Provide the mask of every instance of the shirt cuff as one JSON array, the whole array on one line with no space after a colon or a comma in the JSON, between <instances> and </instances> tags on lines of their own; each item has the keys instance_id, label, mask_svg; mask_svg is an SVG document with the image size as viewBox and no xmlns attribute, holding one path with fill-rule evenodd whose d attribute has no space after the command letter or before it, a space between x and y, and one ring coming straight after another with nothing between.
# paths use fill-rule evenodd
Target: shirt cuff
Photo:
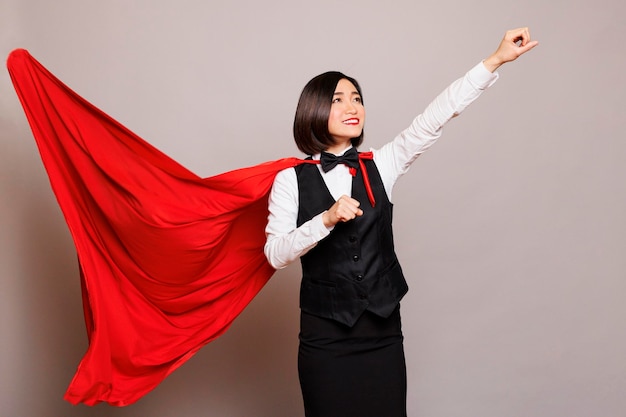
<instances>
[{"instance_id":1,"label":"shirt cuff","mask_svg":"<svg viewBox=\"0 0 626 417\"><path fill-rule=\"evenodd\" d=\"M492 73L485 66L482 61L479 63L468 72L468 76L473 85L479 89L483 90L489 87L495 83L499 77L499 73L496 71Z\"/></svg>"},{"instance_id":2,"label":"shirt cuff","mask_svg":"<svg viewBox=\"0 0 626 417\"><path fill-rule=\"evenodd\" d=\"M311 235L318 241L323 239L330 234L330 232L334 229L334 225L329 227L325 226L323 221L323 217L324 211L314 217L310 221L310 227Z\"/></svg>"}]
</instances>

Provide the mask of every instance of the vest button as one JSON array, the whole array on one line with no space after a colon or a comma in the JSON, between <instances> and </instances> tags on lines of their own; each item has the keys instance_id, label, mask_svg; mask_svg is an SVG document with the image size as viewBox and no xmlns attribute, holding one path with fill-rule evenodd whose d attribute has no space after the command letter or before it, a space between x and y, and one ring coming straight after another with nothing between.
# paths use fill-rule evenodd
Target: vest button
<instances>
[{"instance_id":1,"label":"vest button","mask_svg":"<svg viewBox=\"0 0 626 417\"><path fill-rule=\"evenodd\" d=\"M363 293L359 293L358 295L359 299L363 300L367 298L367 295Z\"/></svg>"},{"instance_id":2,"label":"vest button","mask_svg":"<svg viewBox=\"0 0 626 417\"><path fill-rule=\"evenodd\" d=\"M356 280L358 281L362 281L364 277L363 275L359 274L356 276Z\"/></svg>"},{"instance_id":3,"label":"vest button","mask_svg":"<svg viewBox=\"0 0 626 417\"><path fill-rule=\"evenodd\" d=\"M357 237L353 235L352 235L350 236L349 237L349 242L353 243L357 241Z\"/></svg>"},{"instance_id":4,"label":"vest button","mask_svg":"<svg viewBox=\"0 0 626 417\"><path fill-rule=\"evenodd\" d=\"M359 261L360 258L359 255L353 255L353 261L355 262Z\"/></svg>"}]
</instances>

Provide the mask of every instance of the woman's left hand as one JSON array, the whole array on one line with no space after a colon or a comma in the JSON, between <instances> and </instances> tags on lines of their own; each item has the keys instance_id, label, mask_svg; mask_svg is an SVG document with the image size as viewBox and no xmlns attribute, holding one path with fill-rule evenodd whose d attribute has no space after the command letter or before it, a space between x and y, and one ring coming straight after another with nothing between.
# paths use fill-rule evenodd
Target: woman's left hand
<instances>
[{"instance_id":1,"label":"woman's left hand","mask_svg":"<svg viewBox=\"0 0 626 417\"><path fill-rule=\"evenodd\" d=\"M498 48L491 56L483 61L484 65L490 72L494 72L498 68L505 63L513 61L523 54L529 51L538 45L539 41L531 41L530 33L528 28L524 27L507 31Z\"/></svg>"}]
</instances>

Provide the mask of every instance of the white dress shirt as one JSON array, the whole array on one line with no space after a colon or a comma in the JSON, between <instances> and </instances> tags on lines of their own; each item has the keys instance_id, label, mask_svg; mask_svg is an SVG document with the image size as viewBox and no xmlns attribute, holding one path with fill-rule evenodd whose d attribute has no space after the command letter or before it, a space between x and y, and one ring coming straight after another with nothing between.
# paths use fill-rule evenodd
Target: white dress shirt
<instances>
[{"instance_id":1,"label":"white dress shirt","mask_svg":"<svg viewBox=\"0 0 626 417\"><path fill-rule=\"evenodd\" d=\"M379 149L371 149L385 189L390 201L393 187L398 178L407 172L411 164L440 137L445 123L459 114L497 80L499 74L489 72L481 62L449 86L430 103L421 115L416 117L411 125L392 140ZM289 168L277 173L269 198L269 214L267 226L265 230L267 239L264 249L265 254L270 264L277 269L283 268L306 253L321 240L331 233L333 227L326 227L322 222L322 212L297 228L297 219L299 204L297 179L294 168ZM347 166L340 164L333 169L325 173L318 167L325 183L334 199L338 199L343 195L351 195L352 177ZM318 160L321 155L317 154L312 157Z\"/></svg>"}]
</instances>

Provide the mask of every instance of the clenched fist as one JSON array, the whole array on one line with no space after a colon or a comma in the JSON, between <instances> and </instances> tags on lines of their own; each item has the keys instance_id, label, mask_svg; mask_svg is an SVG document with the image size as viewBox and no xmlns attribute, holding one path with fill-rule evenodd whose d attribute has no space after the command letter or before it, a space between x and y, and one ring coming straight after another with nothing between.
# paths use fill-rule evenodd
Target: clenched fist
<instances>
[{"instance_id":1,"label":"clenched fist","mask_svg":"<svg viewBox=\"0 0 626 417\"><path fill-rule=\"evenodd\" d=\"M360 202L346 195L342 195L322 216L324 225L328 227L333 226L340 222L346 222L362 215L363 211L359 208Z\"/></svg>"},{"instance_id":2,"label":"clenched fist","mask_svg":"<svg viewBox=\"0 0 626 417\"><path fill-rule=\"evenodd\" d=\"M510 62L516 59L523 54L529 51L538 45L539 41L531 41L530 33L528 28L524 27L507 31L498 48L491 56L483 61L484 65L489 71L493 72L504 63Z\"/></svg>"}]
</instances>

